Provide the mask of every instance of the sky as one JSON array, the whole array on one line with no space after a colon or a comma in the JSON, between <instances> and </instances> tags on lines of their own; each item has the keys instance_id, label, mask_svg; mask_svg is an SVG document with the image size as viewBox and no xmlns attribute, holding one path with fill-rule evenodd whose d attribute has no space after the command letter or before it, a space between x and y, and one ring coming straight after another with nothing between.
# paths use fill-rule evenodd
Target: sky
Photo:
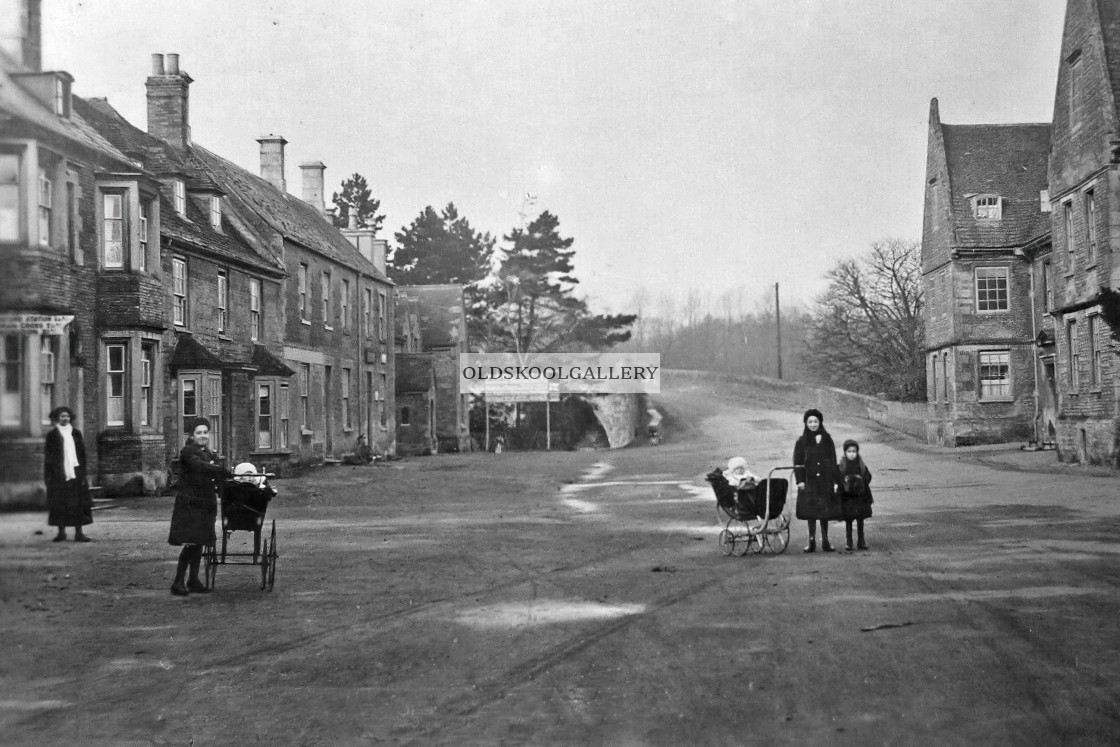
<instances>
[{"instance_id":1,"label":"sky","mask_svg":"<svg viewBox=\"0 0 1120 747\"><path fill-rule=\"evenodd\" d=\"M146 127L145 87L153 53L177 53L189 75L192 140L258 173L258 136L277 133L287 140L288 190L300 197L300 162L322 160L329 191L354 172L366 176L386 218L381 236L390 240L425 208L453 202L477 229L500 236L546 209L558 216L562 235L574 237L580 291L596 309L623 312L633 307L636 290L682 298L690 289L713 298L732 290L749 309L766 302L778 282L783 304L809 304L825 287L824 273L836 258L859 255L878 238L920 239L929 102L937 96L944 123L1046 122L1051 119L1064 11L1060 0L554 0L381 0L257 0L249 4L224 0L43 0L43 65L72 73L78 96L102 96L138 127Z\"/></svg>"}]
</instances>

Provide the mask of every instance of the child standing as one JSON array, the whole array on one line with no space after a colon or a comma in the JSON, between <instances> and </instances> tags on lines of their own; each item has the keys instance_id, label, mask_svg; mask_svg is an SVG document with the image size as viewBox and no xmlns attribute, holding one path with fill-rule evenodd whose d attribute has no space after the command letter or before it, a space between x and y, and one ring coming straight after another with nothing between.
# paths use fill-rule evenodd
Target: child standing
<instances>
[{"instance_id":1,"label":"child standing","mask_svg":"<svg viewBox=\"0 0 1120 747\"><path fill-rule=\"evenodd\" d=\"M838 466L841 478L841 499L842 515L846 524L846 550L853 551L852 532L853 521L857 522L858 541L856 547L861 550L868 550L864 533L864 520L871 517L873 500L870 488L871 474L859 454L859 444L854 440L848 439L843 444L843 455Z\"/></svg>"}]
</instances>

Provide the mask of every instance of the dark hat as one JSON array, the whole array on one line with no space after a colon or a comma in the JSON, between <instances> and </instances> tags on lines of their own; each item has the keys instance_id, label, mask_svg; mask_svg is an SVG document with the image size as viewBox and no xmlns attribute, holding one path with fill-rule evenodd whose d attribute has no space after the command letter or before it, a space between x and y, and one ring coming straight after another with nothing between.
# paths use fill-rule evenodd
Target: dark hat
<instances>
[{"instance_id":1,"label":"dark hat","mask_svg":"<svg viewBox=\"0 0 1120 747\"><path fill-rule=\"evenodd\" d=\"M74 421L74 411L68 408L63 404L51 411L47 417L50 418L50 422L58 422L58 415L68 411L70 419Z\"/></svg>"},{"instance_id":2,"label":"dark hat","mask_svg":"<svg viewBox=\"0 0 1120 747\"><path fill-rule=\"evenodd\" d=\"M201 425L205 425L208 429L212 429L212 425L208 419L204 417L195 417L189 423L189 434L193 435L193 432Z\"/></svg>"},{"instance_id":3,"label":"dark hat","mask_svg":"<svg viewBox=\"0 0 1120 747\"><path fill-rule=\"evenodd\" d=\"M808 418L812 416L816 416L822 425L824 420L822 413L818 410L814 408L811 408L804 413L803 418L803 423L807 423Z\"/></svg>"},{"instance_id":4,"label":"dark hat","mask_svg":"<svg viewBox=\"0 0 1120 747\"><path fill-rule=\"evenodd\" d=\"M858 453L860 447L858 442L853 439L846 439L843 443L842 451L846 451L850 447L855 447Z\"/></svg>"}]
</instances>

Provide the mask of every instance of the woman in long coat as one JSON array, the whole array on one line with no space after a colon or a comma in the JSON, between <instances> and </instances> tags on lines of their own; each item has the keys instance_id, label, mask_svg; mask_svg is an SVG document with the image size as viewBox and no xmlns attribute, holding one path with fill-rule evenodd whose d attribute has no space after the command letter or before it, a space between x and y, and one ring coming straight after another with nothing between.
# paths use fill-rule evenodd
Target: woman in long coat
<instances>
[{"instance_id":1,"label":"woman in long coat","mask_svg":"<svg viewBox=\"0 0 1120 747\"><path fill-rule=\"evenodd\" d=\"M93 541L83 533L83 526L92 524L92 502L86 477L86 455L82 433L72 425L73 413L68 407L63 406L53 409L49 416L54 426L46 436L44 451L44 480L47 490L48 524L59 528L53 542L66 541L65 527L73 526L75 530L74 541L87 542Z\"/></svg>"},{"instance_id":2,"label":"woman in long coat","mask_svg":"<svg viewBox=\"0 0 1120 747\"><path fill-rule=\"evenodd\" d=\"M827 521L840 518L840 504L837 493L838 472L835 444L823 425L823 416L819 410L810 409L803 415L804 431L796 443L793 456L795 478L798 490L796 509L796 518L808 521L809 542L804 551L813 553L816 549L816 522L820 523L823 552L830 552L835 549L829 544Z\"/></svg>"},{"instance_id":3,"label":"woman in long coat","mask_svg":"<svg viewBox=\"0 0 1120 747\"><path fill-rule=\"evenodd\" d=\"M230 474L220 463L217 456L208 449L210 422L204 418L197 418L194 423L191 437L180 453L180 479L171 521L168 541L170 545L182 546L171 594L184 596L191 592L206 593L211 591L197 578L204 546L215 542L215 522L217 514L217 480ZM189 578L184 585L184 578L189 568Z\"/></svg>"}]
</instances>

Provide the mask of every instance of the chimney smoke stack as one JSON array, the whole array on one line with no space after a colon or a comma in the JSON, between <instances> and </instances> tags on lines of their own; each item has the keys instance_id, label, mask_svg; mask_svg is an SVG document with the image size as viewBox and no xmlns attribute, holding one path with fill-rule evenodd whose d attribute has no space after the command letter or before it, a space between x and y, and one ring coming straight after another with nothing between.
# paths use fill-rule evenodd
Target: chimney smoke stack
<instances>
[{"instance_id":1,"label":"chimney smoke stack","mask_svg":"<svg viewBox=\"0 0 1120 747\"><path fill-rule=\"evenodd\" d=\"M300 163L302 175L302 199L314 207L321 215L326 216L324 181L324 174L326 166L320 161Z\"/></svg>"},{"instance_id":2,"label":"chimney smoke stack","mask_svg":"<svg viewBox=\"0 0 1120 747\"><path fill-rule=\"evenodd\" d=\"M41 0L0 0L0 18L6 19L0 25L0 47L30 72L42 72L41 53L42 49L41 30Z\"/></svg>"},{"instance_id":3,"label":"chimney smoke stack","mask_svg":"<svg viewBox=\"0 0 1120 747\"><path fill-rule=\"evenodd\" d=\"M146 80L147 97L148 133L178 148L186 148L191 142L189 118L189 86L192 81L189 75L179 70L179 54L171 53L166 55L152 54L152 75Z\"/></svg>"},{"instance_id":4,"label":"chimney smoke stack","mask_svg":"<svg viewBox=\"0 0 1120 747\"><path fill-rule=\"evenodd\" d=\"M166 55L166 75L179 75L179 54L175 53L170 53Z\"/></svg>"},{"instance_id":5,"label":"chimney smoke stack","mask_svg":"<svg viewBox=\"0 0 1120 747\"><path fill-rule=\"evenodd\" d=\"M152 54L152 71L151 75L155 77L165 76L164 59L163 54L157 54Z\"/></svg>"}]
</instances>

